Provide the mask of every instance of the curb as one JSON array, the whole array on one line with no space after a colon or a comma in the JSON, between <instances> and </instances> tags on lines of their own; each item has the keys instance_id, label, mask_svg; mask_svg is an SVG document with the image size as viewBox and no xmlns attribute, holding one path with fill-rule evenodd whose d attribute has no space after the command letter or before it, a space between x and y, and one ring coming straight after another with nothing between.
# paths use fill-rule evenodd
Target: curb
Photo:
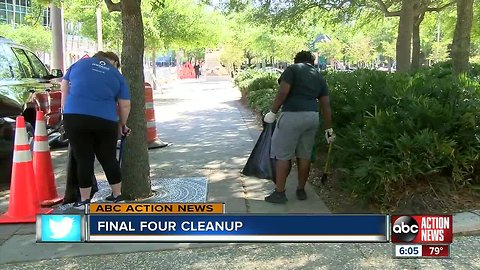
<instances>
[{"instance_id":1,"label":"curb","mask_svg":"<svg viewBox=\"0 0 480 270\"><path fill-rule=\"evenodd\" d=\"M454 234L461 233L467 233L471 232L480 231L480 210L475 210L471 211L458 213L453 214L453 232Z\"/></svg>"}]
</instances>

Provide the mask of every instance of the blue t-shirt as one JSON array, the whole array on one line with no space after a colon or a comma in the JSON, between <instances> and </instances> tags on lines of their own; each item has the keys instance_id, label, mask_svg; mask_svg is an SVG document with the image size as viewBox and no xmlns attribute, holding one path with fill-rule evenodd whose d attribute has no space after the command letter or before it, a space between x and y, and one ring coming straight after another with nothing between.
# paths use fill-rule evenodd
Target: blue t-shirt
<instances>
[{"instance_id":1,"label":"blue t-shirt","mask_svg":"<svg viewBox=\"0 0 480 270\"><path fill-rule=\"evenodd\" d=\"M130 100L130 95L128 85L122 74L108 61L93 57L79 60L68 69L63 79L70 82L69 92L64 107L64 114L78 114L94 116L113 121L118 121L116 101L119 99Z\"/></svg>"}]
</instances>

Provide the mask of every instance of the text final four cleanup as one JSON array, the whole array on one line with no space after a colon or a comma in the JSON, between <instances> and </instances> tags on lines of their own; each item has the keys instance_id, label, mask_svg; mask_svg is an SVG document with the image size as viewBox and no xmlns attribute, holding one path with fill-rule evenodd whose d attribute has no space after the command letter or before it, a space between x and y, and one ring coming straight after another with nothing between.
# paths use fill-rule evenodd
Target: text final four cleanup
<instances>
[{"instance_id":1,"label":"text final four cleanup","mask_svg":"<svg viewBox=\"0 0 480 270\"><path fill-rule=\"evenodd\" d=\"M135 231L144 232L146 231L151 232L174 232L178 231L183 232L238 232L243 226L243 221L185 221L181 222L171 221L139 221L138 223L130 221L100 221L96 223L98 232L137 232Z\"/></svg>"},{"instance_id":2,"label":"text final four cleanup","mask_svg":"<svg viewBox=\"0 0 480 270\"><path fill-rule=\"evenodd\" d=\"M98 221L96 225L98 232L177 232L175 231L184 232L232 232L239 231L243 226L243 221L204 221L200 220L182 221L167 220L161 221L149 221L145 220L131 221ZM89 208L89 214L128 214L137 215L154 214L158 215L181 214L224 214L224 203L176 203L164 204L147 203L125 204L108 204L100 203L98 204L91 204Z\"/></svg>"}]
</instances>

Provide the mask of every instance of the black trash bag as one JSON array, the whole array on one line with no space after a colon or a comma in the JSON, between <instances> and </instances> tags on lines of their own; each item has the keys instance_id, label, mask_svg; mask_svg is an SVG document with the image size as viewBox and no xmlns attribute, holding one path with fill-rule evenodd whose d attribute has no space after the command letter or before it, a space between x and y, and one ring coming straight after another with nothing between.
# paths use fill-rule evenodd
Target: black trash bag
<instances>
[{"instance_id":1,"label":"black trash bag","mask_svg":"<svg viewBox=\"0 0 480 270\"><path fill-rule=\"evenodd\" d=\"M258 139L255 145L245 166L242 171L242 174L259 178L272 180L274 182L276 181L275 168L275 159L270 158L270 152L272 137L275 127L276 122L270 124L263 121L263 130Z\"/></svg>"},{"instance_id":2,"label":"black trash bag","mask_svg":"<svg viewBox=\"0 0 480 270\"><path fill-rule=\"evenodd\" d=\"M73 154L70 145L68 149L67 172L67 177L65 194L63 204L74 203L81 200L80 192L77 175L77 168L76 161ZM92 186L90 198L93 198L94 194L99 191L96 178L94 174L92 176Z\"/></svg>"},{"instance_id":3,"label":"black trash bag","mask_svg":"<svg viewBox=\"0 0 480 270\"><path fill-rule=\"evenodd\" d=\"M76 202L81 200L80 190L78 183L77 172L76 161L72 152L72 148L69 146L68 150L67 173L67 179L65 195L63 204L67 204ZM99 191L98 184L94 173L92 176L92 187L90 197L91 200L94 197L95 193ZM122 164L125 141L126 136L122 136L120 143L120 149L118 158L120 165Z\"/></svg>"}]
</instances>

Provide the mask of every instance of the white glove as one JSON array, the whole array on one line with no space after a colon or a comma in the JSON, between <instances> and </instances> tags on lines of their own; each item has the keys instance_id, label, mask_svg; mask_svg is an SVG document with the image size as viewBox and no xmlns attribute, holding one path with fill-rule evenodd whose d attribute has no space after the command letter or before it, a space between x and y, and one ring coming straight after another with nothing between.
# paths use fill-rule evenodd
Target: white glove
<instances>
[{"instance_id":1,"label":"white glove","mask_svg":"<svg viewBox=\"0 0 480 270\"><path fill-rule=\"evenodd\" d=\"M276 114L271 111L267 113L264 117L264 121L267 123L273 123L276 119Z\"/></svg>"},{"instance_id":2,"label":"white glove","mask_svg":"<svg viewBox=\"0 0 480 270\"><path fill-rule=\"evenodd\" d=\"M333 131L333 128L330 128L325 130L325 137L328 144L330 144L334 142L335 140L335 135Z\"/></svg>"}]
</instances>

